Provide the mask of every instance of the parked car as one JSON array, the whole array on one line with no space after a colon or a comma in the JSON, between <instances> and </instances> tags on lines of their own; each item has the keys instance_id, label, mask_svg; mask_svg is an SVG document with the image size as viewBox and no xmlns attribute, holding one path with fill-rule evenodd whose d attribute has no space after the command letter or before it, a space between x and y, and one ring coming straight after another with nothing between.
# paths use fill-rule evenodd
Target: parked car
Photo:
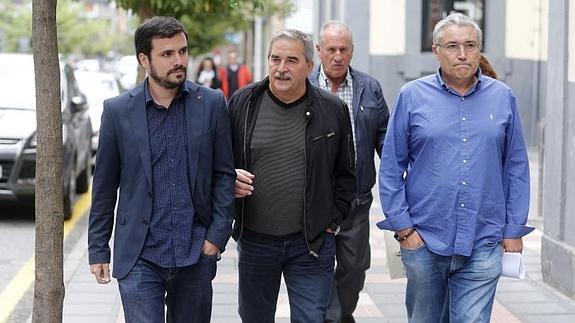
<instances>
[{"instance_id":1,"label":"parked car","mask_svg":"<svg viewBox=\"0 0 575 323\"><path fill-rule=\"evenodd\" d=\"M96 151L98 144L99 131L101 119L101 115L103 111L103 100L120 95L120 88L117 80L113 74L106 72L100 72L81 70L75 70L74 75L77 81L80 91L86 95L88 104L92 130L92 140L91 145L93 154Z\"/></svg>"},{"instance_id":2,"label":"parked car","mask_svg":"<svg viewBox=\"0 0 575 323\"><path fill-rule=\"evenodd\" d=\"M21 54L2 54L0 56L0 69L3 73L0 82L0 201L8 201L28 203L34 203L35 185L36 143L36 119L35 86L33 63L33 55ZM89 189L90 175L90 163L91 151L90 146L92 133L86 98L79 90L71 67L61 61L60 65L62 125L64 154L64 215L65 219L71 218L73 201L76 193L84 193Z\"/></svg>"}]
</instances>

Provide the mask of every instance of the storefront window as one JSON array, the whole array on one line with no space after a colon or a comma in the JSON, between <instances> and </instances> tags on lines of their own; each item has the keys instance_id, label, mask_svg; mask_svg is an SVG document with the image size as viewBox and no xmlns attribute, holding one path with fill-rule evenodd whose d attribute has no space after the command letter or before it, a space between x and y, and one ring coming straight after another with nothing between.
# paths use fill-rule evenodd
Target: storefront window
<instances>
[{"instance_id":1,"label":"storefront window","mask_svg":"<svg viewBox=\"0 0 575 323\"><path fill-rule=\"evenodd\" d=\"M436 23L453 12L460 12L473 18L479 25L482 30L484 30L484 16L485 0L462 0L458 1L454 0L427 0L422 2L423 6L422 25L422 43L421 45L422 51L430 51L433 43L433 29ZM485 38L485 33L483 33L483 37Z\"/></svg>"}]
</instances>

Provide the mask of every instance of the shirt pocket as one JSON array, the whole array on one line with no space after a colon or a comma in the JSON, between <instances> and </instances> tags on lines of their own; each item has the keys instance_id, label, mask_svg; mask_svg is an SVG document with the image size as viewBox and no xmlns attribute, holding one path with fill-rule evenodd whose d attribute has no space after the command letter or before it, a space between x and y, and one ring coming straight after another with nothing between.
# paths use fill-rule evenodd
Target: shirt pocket
<instances>
[{"instance_id":1,"label":"shirt pocket","mask_svg":"<svg viewBox=\"0 0 575 323\"><path fill-rule=\"evenodd\" d=\"M379 114L378 107L374 106L361 105L358 112L359 114L359 119L364 123L366 128L370 129L377 126Z\"/></svg>"}]
</instances>

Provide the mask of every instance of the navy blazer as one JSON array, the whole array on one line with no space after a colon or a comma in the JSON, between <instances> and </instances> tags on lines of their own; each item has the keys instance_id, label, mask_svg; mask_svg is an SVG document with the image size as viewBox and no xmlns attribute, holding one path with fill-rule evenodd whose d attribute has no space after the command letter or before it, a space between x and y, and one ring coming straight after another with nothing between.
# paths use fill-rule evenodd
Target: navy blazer
<instances>
[{"instance_id":1,"label":"navy blazer","mask_svg":"<svg viewBox=\"0 0 575 323\"><path fill-rule=\"evenodd\" d=\"M381 157L389 116L388 107L382 93L382 89L380 83L374 78L365 73L356 70L349 68L353 83L353 110L356 144L356 176L358 197L360 201L367 200L371 195L371 189L375 183L376 175L374 160L374 151ZM320 64L309 76L311 83L317 86L319 84Z\"/></svg>"},{"instance_id":2,"label":"navy blazer","mask_svg":"<svg viewBox=\"0 0 575 323\"><path fill-rule=\"evenodd\" d=\"M105 101L103 110L92 190L92 205L89 218L88 247L90 264L111 262L109 242L112 234L116 201L119 195L115 222L113 276L120 279L126 276L134 265L140 254L144 244L152 211L153 196L151 154L143 82L130 91ZM206 239L218 246L223 251L230 236L233 212L235 172L234 168L228 112L222 91L209 89L190 82L185 82L189 92L184 102L187 125L187 157L189 185L196 214L207 229Z\"/></svg>"}]
</instances>

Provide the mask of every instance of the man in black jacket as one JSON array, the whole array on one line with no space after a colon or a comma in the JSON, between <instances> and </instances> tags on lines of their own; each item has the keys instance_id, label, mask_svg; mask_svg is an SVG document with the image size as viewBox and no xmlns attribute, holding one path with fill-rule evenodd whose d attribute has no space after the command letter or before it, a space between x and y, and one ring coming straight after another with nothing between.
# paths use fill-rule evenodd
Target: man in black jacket
<instances>
[{"instance_id":1,"label":"man in black jacket","mask_svg":"<svg viewBox=\"0 0 575 323\"><path fill-rule=\"evenodd\" d=\"M313 45L310 36L296 30L282 30L272 38L268 52L269 77L240 90L233 95L229 103L236 172L236 214L233 237L238 240L239 270L239 312L243 322L273 322L282 273L287 286L292 322L324 322L333 276L335 247L334 236L349 212L356 188L354 172L354 154L351 126L346 104L335 96L311 85L307 78L313 67Z\"/></svg>"}]
</instances>

